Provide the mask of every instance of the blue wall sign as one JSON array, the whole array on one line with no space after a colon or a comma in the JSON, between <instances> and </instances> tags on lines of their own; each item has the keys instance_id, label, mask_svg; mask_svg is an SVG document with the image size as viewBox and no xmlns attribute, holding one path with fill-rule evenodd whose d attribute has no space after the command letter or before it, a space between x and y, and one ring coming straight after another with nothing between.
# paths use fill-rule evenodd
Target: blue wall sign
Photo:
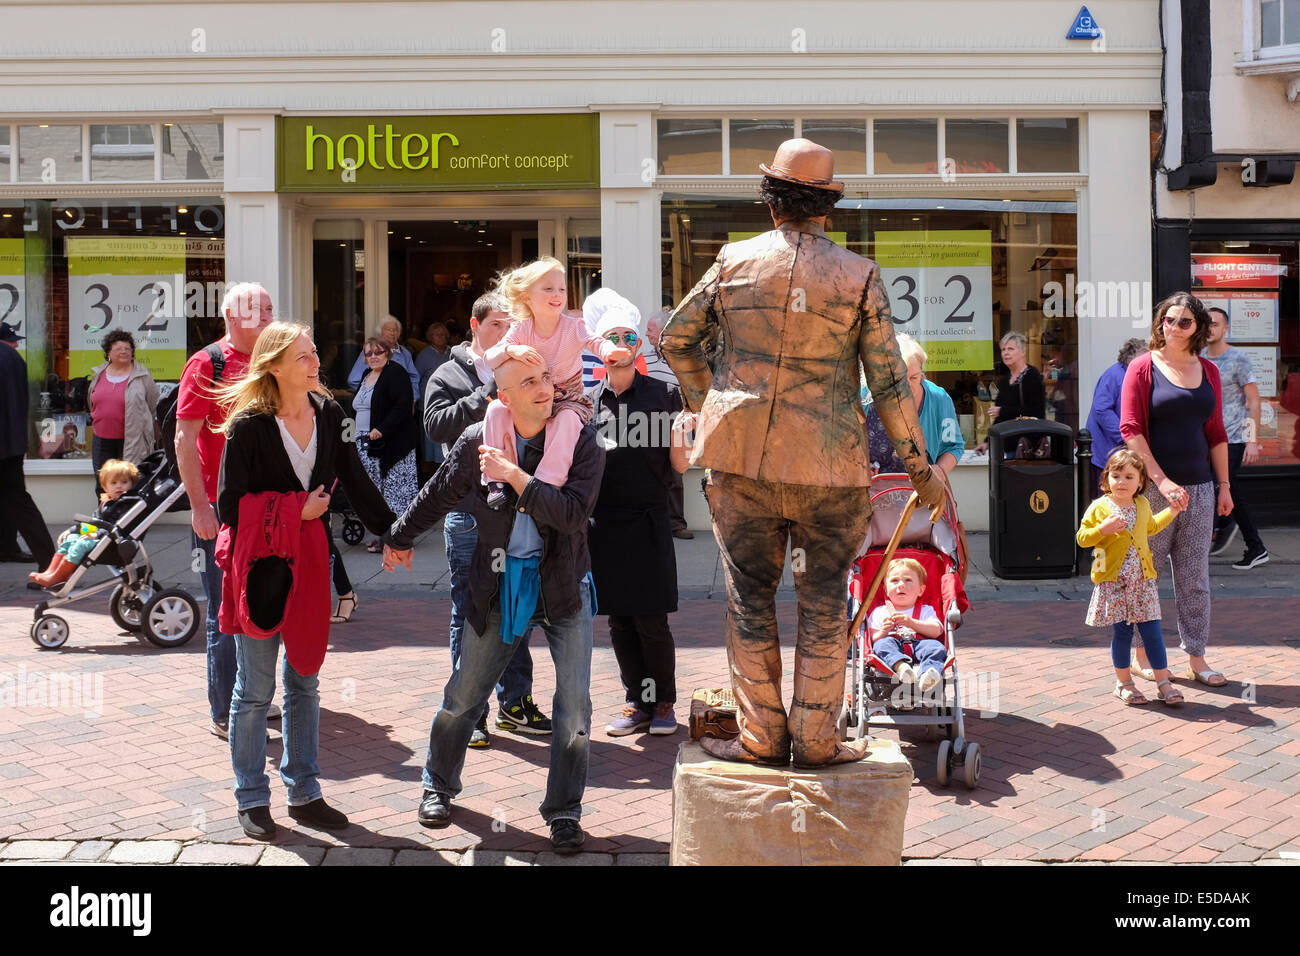
<instances>
[{"instance_id":1,"label":"blue wall sign","mask_svg":"<svg viewBox=\"0 0 1300 956\"><path fill-rule=\"evenodd\" d=\"M1102 36L1102 30L1086 6L1082 6L1066 36L1067 39L1095 39Z\"/></svg>"}]
</instances>

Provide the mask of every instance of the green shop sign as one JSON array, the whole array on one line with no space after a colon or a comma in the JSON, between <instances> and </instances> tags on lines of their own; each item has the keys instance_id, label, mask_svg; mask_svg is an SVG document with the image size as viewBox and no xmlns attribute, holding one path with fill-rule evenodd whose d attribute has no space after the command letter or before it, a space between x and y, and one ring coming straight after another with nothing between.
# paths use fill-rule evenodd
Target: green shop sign
<instances>
[{"instance_id":1,"label":"green shop sign","mask_svg":"<svg viewBox=\"0 0 1300 956\"><path fill-rule=\"evenodd\" d=\"M599 188L599 118L595 113L544 115L404 116L354 117L279 117L277 123L277 190L285 192L412 192L499 189L556 189Z\"/></svg>"}]
</instances>

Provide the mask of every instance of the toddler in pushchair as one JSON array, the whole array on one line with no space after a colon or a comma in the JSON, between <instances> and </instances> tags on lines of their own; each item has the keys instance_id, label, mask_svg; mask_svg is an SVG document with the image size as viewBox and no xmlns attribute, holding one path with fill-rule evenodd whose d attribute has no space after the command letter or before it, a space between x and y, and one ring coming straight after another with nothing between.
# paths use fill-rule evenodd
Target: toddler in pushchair
<instances>
[{"instance_id":1,"label":"toddler in pushchair","mask_svg":"<svg viewBox=\"0 0 1300 956\"><path fill-rule=\"evenodd\" d=\"M101 468L100 483L107 491L95 516L74 515L79 523L61 537L60 551L44 574L31 576L53 596L36 607L30 634L34 642L44 649L55 649L66 643L70 632L65 619L48 611L112 588L109 610L116 624L158 647L177 647L189 641L197 631L200 618L197 601L183 589L159 589L142 539L156 520L184 495L184 486L161 450L153 452L137 467L127 462L111 460ZM112 572L108 578L87 586L81 582L95 567L106 567Z\"/></svg>"},{"instance_id":2,"label":"toddler in pushchair","mask_svg":"<svg viewBox=\"0 0 1300 956\"><path fill-rule=\"evenodd\" d=\"M867 736L870 727L922 727L928 740L941 736L937 762L937 782L945 786L959 764L967 787L977 787L982 759L979 744L966 741L954 634L969 606L962 582L965 551L952 495L942 518L932 525L927 514L914 514L915 499L907 475L879 475L872 478L872 518L864 550L850 571L849 604L853 621L845 709L840 722L844 738Z\"/></svg>"}]
</instances>

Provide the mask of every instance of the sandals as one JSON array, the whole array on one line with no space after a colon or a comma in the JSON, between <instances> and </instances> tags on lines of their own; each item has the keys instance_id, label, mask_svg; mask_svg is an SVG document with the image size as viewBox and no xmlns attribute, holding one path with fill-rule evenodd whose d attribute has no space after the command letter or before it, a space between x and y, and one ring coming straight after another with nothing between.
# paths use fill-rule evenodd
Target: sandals
<instances>
[{"instance_id":1,"label":"sandals","mask_svg":"<svg viewBox=\"0 0 1300 956\"><path fill-rule=\"evenodd\" d=\"M1133 681L1121 682L1117 680L1114 690L1114 695L1125 704L1131 706L1139 706L1149 704L1149 700L1137 690Z\"/></svg>"},{"instance_id":2,"label":"sandals","mask_svg":"<svg viewBox=\"0 0 1300 956\"><path fill-rule=\"evenodd\" d=\"M331 616L331 623L345 623L349 621L359 602L355 592L352 592L347 595L341 596L338 600L335 613Z\"/></svg>"},{"instance_id":3,"label":"sandals","mask_svg":"<svg viewBox=\"0 0 1300 956\"><path fill-rule=\"evenodd\" d=\"M1135 653L1131 653L1130 668L1131 672L1141 677L1146 680L1154 682L1156 679L1154 671L1150 666L1142 667L1138 661Z\"/></svg>"},{"instance_id":4,"label":"sandals","mask_svg":"<svg viewBox=\"0 0 1300 956\"><path fill-rule=\"evenodd\" d=\"M1189 665L1186 674L1186 678L1203 684L1212 687L1224 687L1227 683L1226 677L1220 672L1212 670L1208 670L1197 672ZM1212 678L1218 678L1217 682Z\"/></svg>"},{"instance_id":5,"label":"sandals","mask_svg":"<svg viewBox=\"0 0 1300 956\"><path fill-rule=\"evenodd\" d=\"M382 553L383 549L382 542L378 539L377 539L366 545L367 552L374 554Z\"/></svg>"},{"instance_id":6,"label":"sandals","mask_svg":"<svg viewBox=\"0 0 1300 956\"><path fill-rule=\"evenodd\" d=\"M1157 682L1157 699L1169 706L1180 706L1184 701L1184 697L1174 686L1171 680L1168 679ZM1163 691L1162 688L1168 688Z\"/></svg>"}]
</instances>

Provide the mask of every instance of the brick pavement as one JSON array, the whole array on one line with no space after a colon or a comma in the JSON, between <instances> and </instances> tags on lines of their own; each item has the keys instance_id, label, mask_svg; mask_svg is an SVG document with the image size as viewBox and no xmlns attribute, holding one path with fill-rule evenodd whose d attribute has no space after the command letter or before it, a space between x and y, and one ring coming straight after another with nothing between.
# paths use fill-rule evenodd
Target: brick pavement
<instances>
[{"instance_id":1,"label":"brick pavement","mask_svg":"<svg viewBox=\"0 0 1300 956\"><path fill-rule=\"evenodd\" d=\"M905 734L902 748L915 767L904 855L915 860L1234 862L1274 859L1300 851L1300 816L1294 812L1300 784L1300 691L1295 682L1294 602L1220 597L1211 656L1236 679L1221 691L1180 681L1189 702L1182 708L1125 708L1112 697L1106 634L1083 627L1083 601L983 601L959 633L963 670L998 716L969 716L968 735L985 753L981 789L936 785L935 746ZM26 635L35 598L20 595L0 612L0 841L83 841L68 858L249 862L247 850L212 850L207 844L247 844L235 820L228 751L207 729L202 639L170 653L145 646L118 631L94 599L66 610L73 637L59 652L40 652ZM337 627L322 675L321 766L325 793L355 824L338 837L295 827L283 809L283 787L272 771L273 810L285 831L278 848L319 863L328 847L386 851L330 855L414 863L408 850L436 849L451 863L473 848L483 861L545 860L548 834L537 814L549 756L545 740L495 733L491 750L470 752L453 826L439 832L422 829L413 817L429 725L449 670L445 598L408 591L365 602L352 623ZM599 730L623 699L604 620L598 620L592 691L595 719L584 821L592 855L611 854L628 863L666 852L671 834L671 765L683 736L610 739ZM726 683L720 600L687 600L674 619L681 691ZM554 675L545 650L536 654L536 683L543 706ZM14 844L9 849L59 857L65 844ZM795 605L780 602L782 633L792 633ZM277 732L267 754L274 763L282 753Z\"/></svg>"}]
</instances>

